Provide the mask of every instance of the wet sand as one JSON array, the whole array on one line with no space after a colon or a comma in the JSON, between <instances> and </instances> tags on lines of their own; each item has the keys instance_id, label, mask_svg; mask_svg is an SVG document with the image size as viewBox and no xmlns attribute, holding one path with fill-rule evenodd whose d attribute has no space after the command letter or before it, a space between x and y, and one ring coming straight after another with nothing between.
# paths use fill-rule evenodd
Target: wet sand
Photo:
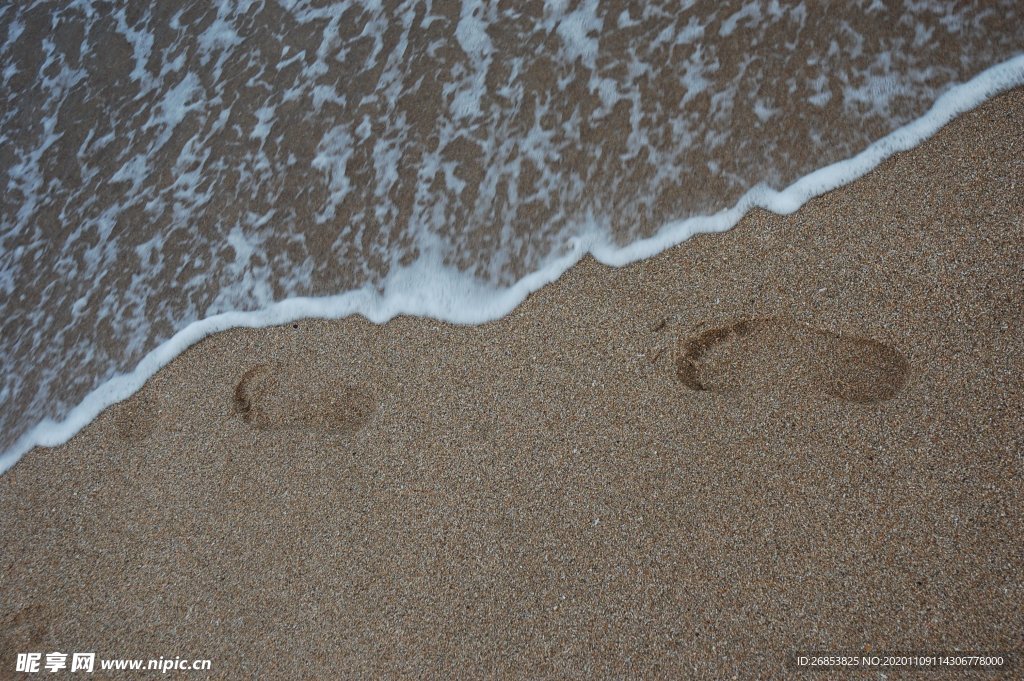
<instances>
[{"instance_id":1,"label":"wet sand","mask_svg":"<svg viewBox=\"0 0 1024 681\"><path fill-rule=\"evenodd\" d=\"M379 327L357 318L221 333L198 344L64 446L32 451L0 480L0 677L12 673L16 652L95 651L99 657L209 657L216 678L435 677L784 677L794 651L1019 651L1024 633L1024 499L1021 472L1024 425L1024 92L1016 90L957 120L923 145L787 217L756 211L729 233L700 236L643 263L616 270L586 260L500 321L471 328L403 317Z\"/></svg>"}]
</instances>

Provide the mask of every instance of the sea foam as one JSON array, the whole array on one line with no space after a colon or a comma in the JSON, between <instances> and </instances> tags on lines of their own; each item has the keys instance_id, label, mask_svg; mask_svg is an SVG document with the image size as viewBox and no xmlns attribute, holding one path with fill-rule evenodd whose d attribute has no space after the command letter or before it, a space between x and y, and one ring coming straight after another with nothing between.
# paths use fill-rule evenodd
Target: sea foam
<instances>
[{"instance_id":1,"label":"sea foam","mask_svg":"<svg viewBox=\"0 0 1024 681\"><path fill-rule=\"evenodd\" d=\"M844 12L761 1L658 3L615 13L592 0L547 2L536 14L467 0L452 13L428 3L339 2L320 7L303 0L257 3L223 0L203 6L116 7L80 0L54 8L39 3L1 7L0 180L6 187L0 223L1 358L9 369L0 384L0 471L36 445L60 445L196 341L217 331L359 314L380 324L402 313L473 325L499 318L588 254L614 267L655 255L697 233L727 230L755 205L782 214L863 174L894 153L913 147L957 115L1001 91L1024 84L1020 6L1008 0L984 8L943 0L892 10L877 4Z\"/></svg>"},{"instance_id":2,"label":"sea foam","mask_svg":"<svg viewBox=\"0 0 1024 681\"><path fill-rule=\"evenodd\" d=\"M657 254L699 233L724 231L736 225L746 212L757 206L781 214L793 213L809 200L859 178L892 155L918 145L959 114L972 109L999 92L1024 85L1024 57L1017 57L991 68L943 95L926 115L884 137L854 157L814 171L779 192L766 187L753 187L734 207L711 216L701 216L666 224L655 236L617 248L598 227L573 241L571 251L506 288L485 287L473 278L432 258L423 258L390 274L380 292L368 287L333 296L313 298L299 297L276 302L259 311L222 313L192 323L150 352L130 373L116 376L91 392L62 421L43 420L0 456L0 474L8 469L33 446L55 446L66 442L110 406L129 397L160 369L192 345L214 333L233 328L255 328L285 324L305 318L336 319L359 314L380 325L399 315L421 316L463 325L481 324L504 317L526 299L529 294L554 281L588 253L604 264L620 267Z\"/></svg>"}]
</instances>

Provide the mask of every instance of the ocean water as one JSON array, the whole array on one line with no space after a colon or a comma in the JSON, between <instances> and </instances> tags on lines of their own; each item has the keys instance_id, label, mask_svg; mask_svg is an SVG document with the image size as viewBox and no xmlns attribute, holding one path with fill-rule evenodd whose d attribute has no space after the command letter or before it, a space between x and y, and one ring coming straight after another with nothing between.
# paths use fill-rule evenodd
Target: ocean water
<instances>
[{"instance_id":1,"label":"ocean water","mask_svg":"<svg viewBox=\"0 0 1024 681\"><path fill-rule=\"evenodd\" d=\"M588 253L616 265L652 255L698 232L729 228L754 204L785 213L814 196L858 177L895 151L912 147L956 115L1000 91L1024 84L1024 4L1020 0L788 3L771 0L652 2L577 0L502 2L232 0L142 3L22 0L0 6L0 325L0 472L32 446L61 443L197 339L222 328L280 323L304 316L336 317L358 313L380 322L405 312L472 324L499 317Z\"/></svg>"}]
</instances>

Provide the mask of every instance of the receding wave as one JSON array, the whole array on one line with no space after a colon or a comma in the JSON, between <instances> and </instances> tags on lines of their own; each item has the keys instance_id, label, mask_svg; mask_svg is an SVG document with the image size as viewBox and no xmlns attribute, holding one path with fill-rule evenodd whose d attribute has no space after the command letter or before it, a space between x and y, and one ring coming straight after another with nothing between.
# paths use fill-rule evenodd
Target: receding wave
<instances>
[{"instance_id":1,"label":"receding wave","mask_svg":"<svg viewBox=\"0 0 1024 681\"><path fill-rule=\"evenodd\" d=\"M499 315L590 250L609 263L652 253L700 228L729 226L752 201L783 210L861 172L894 148L870 146L925 115L945 94L967 92L903 140L913 142L980 97L1024 82L1021 61L1024 6L1016 0L979 3L937 0L898 3L658 2L327 2L279 0L125 3L70 1L13 3L0 8L0 170L4 191L0 221L0 289L2 304L0 448L8 465L31 445L59 442L201 335L226 326L267 324L304 313L331 316L359 312L378 320L402 311L473 322ZM776 195L816 170L859 155L866 161L794 193ZM1004 69L978 85L978 74L1001 63Z\"/></svg>"}]
</instances>

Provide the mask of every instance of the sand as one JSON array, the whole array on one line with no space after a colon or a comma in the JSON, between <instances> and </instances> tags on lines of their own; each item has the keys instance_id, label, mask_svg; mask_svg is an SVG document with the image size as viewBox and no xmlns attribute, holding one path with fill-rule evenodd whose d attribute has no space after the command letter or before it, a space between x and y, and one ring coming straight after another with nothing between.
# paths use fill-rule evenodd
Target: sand
<instances>
[{"instance_id":1,"label":"sand","mask_svg":"<svg viewBox=\"0 0 1024 681\"><path fill-rule=\"evenodd\" d=\"M1024 639L1024 539L1022 482L1024 331L1024 92L1016 90L954 121L933 139L787 217L756 211L730 232L695 238L650 260L617 270L586 260L502 320L474 328L403 317L379 327L359 318L221 333L200 342L61 448L33 450L0 480L0 677L12 673L16 652L95 651L99 657L210 658L214 678L469 677L791 677L794 651L1019 651Z\"/></svg>"}]
</instances>

